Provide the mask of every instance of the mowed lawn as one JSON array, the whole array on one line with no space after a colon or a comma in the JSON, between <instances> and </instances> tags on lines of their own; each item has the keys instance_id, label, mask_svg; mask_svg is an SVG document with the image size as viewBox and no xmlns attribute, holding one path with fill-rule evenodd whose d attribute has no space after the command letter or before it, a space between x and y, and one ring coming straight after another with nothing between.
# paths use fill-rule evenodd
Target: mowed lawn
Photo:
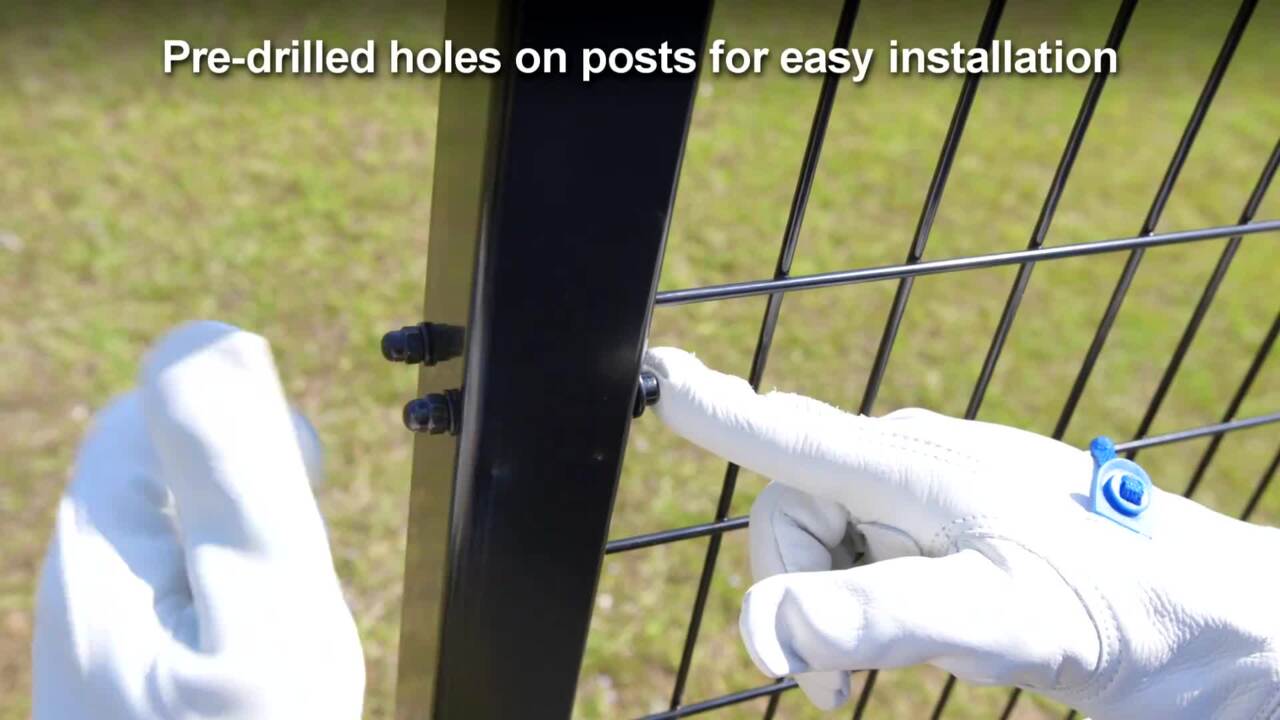
<instances>
[{"instance_id":1,"label":"mowed lawn","mask_svg":"<svg viewBox=\"0 0 1280 720\"><path fill-rule=\"evenodd\" d=\"M315 423L326 445L329 480L321 496L339 569L364 639L369 681L366 717L391 718L411 439L397 417L415 385L413 371L385 364L376 349L382 331L418 320L427 249L437 83L422 77L327 78L165 77L159 69L164 38L236 47L306 37L353 45L371 38L420 46L441 43L442 7L384 2L356 12L337 3L93 4L0 8L0 547L0 720L28 717L34 585L56 502L92 413L133 382L138 356L161 331L188 318L213 317L254 329L272 340L287 389ZM771 273L820 81L773 74L702 78L662 280L663 289L765 277ZM1048 238L1051 245L1134 235L1139 227L1236 8L1233 3L1179 0L1140 5ZM880 57L867 83L841 87L794 265L797 274L902 262L962 79L888 75ZM1024 247L1088 79L993 77L983 80L925 256L943 258ZM605 562L577 709L583 718L627 717L666 707L706 541L613 555ZM1165 231L1234 223L1280 131L1278 0L1262 0L1158 227ZM1123 254L1051 262L1037 268L980 417L1050 433L1120 269ZM1067 436L1076 445L1097 434L1131 437L1224 240L1149 251ZM962 414L1015 271L1003 268L919 279L875 411L913 405ZM1275 235L1247 237L1154 429L1163 432L1218 421L1280 305L1280 252ZM803 392L848 408L859 402L894 286L877 283L793 294L785 303L765 385ZM617 537L711 519L724 463L668 434L651 413L634 425L611 535ZM691 701L762 683L736 638L737 607L750 579L743 532L726 538L687 694ZM724 370L745 374L764 302L750 299L657 310L650 344L682 345ZM973 0L904 3L865 1L853 37L857 46L943 45L975 38L984 5ZM827 45L839 8L835 0L763 3L722 1L711 34L743 47ZM1058 38L1083 47L1102 44L1116 8L1108 1L1061 4L1010 0L999 35L1027 44ZM1236 514L1280 444L1280 427L1267 426L1228 437L1197 498ZM882 674L870 718L926 717L944 674L912 669ZM1206 443L1194 441L1147 451L1142 458L1160 486L1181 491ZM990 718L1005 692L960 686L946 718ZM1240 414L1280 409L1280 360L1269 360ZM744 473L733 511L744 514L765 480ZM822 717L793 692L782 701L782 718ZM1257 519L1280 522L1280 490L1265 498ZM1050 703L1024 702L1019 718L1056 717ZM1279 187L1266 200L1258 218L1280 218ZM719 716L758 717L763 704L752 702Z\"/></svg>"}]
</instances>

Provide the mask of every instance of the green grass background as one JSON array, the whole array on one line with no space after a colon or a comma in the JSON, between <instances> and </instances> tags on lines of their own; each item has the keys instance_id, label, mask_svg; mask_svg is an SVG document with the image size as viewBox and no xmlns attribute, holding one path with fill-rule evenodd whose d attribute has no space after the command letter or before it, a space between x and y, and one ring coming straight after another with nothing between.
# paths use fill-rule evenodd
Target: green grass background
<instances>
[{"instance_id":1,"label":"green grass background","mask_svg":"<svg viewBox=\"0 0 1280 720\"><path fill-rule=\"evenodd\" d=\"M357 10L335 2L292 4L245 2L3 4L0 17L0 720L28 717L33 589L53 510L93 411L132 383L139 354L156 335L186 318L211 317L241 324L272 339L288 392L312 418L326 444L330 480L322 495L338 567L362 632L368 666L367 718L389 718L392 705L410 443L396 416L415 386L412 372L386 365L375 348L384 329L418 320L427 246L437 83L421 77L271 78L161 75L162 39L246 47L268 37L439 44L442 7L378 1ZM762 277L771 274L819 82L770 72L762 77L702 77L662 279L663 289ZM1235 10L1235 3L1153 0L1140 5L1048 239L1051 245L1135 234ZM881 57L866 84L841 86L795 263L797 274L902 261L961 81L955 77L889 77ZM1070 77L991 77L981 86L926 255L933 259L1019 248L1025 243L1088 80ZM662 708L672 682L705 540L610 557L605 564L579 693L578 716L623 717ZM1233 223L1279 132L1280 0L1263 0L1159 226L1162 231ZM980 417L1049 433L1120 268L1115 255L1054 262L1038 267ZM1149 251L1069 433L1069 441L1131 434L1224 241ZM961 414L1015 271L1007 268L919 279L876 410L913 405ZM794 294L787 299L765 384L857 406L894 285L880 283ZM1157 422L1157 432L1217 421L1278 306L1280 255L1273 236L1248 237ZM649 415L633 426L611 537L706 521L713 511L723 462L671 436ZM737 604L750 581L742 532L727 538L689 684L691 701L762 682L736 639ZM685 346L719 368L745 374L764 301L750 299L658 310L651 343ZM853 35L858 46L947 44L976 37L982 3L867 0ZM836 0L761 3L721 1L711 34L742 46L824 46L839 10ZM1102 44L1114 12L1111 2L1054 3L1011 0L998 34L1028 44L1059 37L1085 47ZM1230 435L1198 498L1226 512L1238 512L1280 440L1275 426ZM923 717L944 678L938 671L884 673L869 717ZM1143 456L1159 485L1180 490L1205 443L1191 442L1150 451ZM1005 693L961 686L947 718L988 718ZM1246 403L1246 416L1280 408L1280 362L1271 359ZM783 718L820 717L794 692L781 703ZM764 481L746 475L733 510L744 513ZM1264 500L1259 520L1280 519L1280 491ZM1053 717L1050 704L1024 703L1020 718ZM1280 188L1258 216L1280 218ZM756 718L758 702L721 714Z\"/></svg>"}]
</instances>

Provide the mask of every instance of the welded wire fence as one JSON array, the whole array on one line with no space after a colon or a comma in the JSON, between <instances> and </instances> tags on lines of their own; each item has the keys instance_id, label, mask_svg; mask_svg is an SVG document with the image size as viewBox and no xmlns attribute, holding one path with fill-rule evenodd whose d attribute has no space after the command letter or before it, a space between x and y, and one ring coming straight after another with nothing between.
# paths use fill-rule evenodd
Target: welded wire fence
<instances>
[{"instance_id":1,"label":"welded wire fence","mask_svg":"<svg viewBox=\"0 0 1280 720\"><path fill-rule=\"evenodd\" d=\"M601 75L588 84L552 73L442 80L424 324L393 333L388 358L422 363L418 388L427 395L406 407L406 422L416 431L396 701L398 717L486 720L514 717L563 718L571 714L603 558L691 540L706 544L664 708L647 719L688 717L758 701L767 720L796 683L788 677L714 697L690 697L690 679L726 534L748 527L748 517L732 515L741 469L725 465L713 512L700 523L606 540L635 397L636 376L651 314L670 306L764 297L748 379L757 390L763 381L786 295L831 287L891 282L896 286L857 409L872 412L907 314L916 278L1017 267L963 415L978 418L1038 265L1089 256L1112 258L1122 267L1056 420L1051 436L1064 439L1148 249L1226 241L1133 433L1117 447L1131 458L1147 448L1208 439L1184 493L1196 493L1227 434L1280 421L1280 408L1254 416L1240 413L1280 335L1280 308L1217 423L1152 435L1151 430L1243 243L1280 231L1280 219L1255 219L1280 164L1278 140L1233 224L1157 233L1167 205L1253 14L1257 0L1241 1L1152 199L1133 236L1045 246L1052 224L1109 80L1105 71L1092 75L1023 249L927 260L926 250L983 76L965 75L901 263L808 274L792 273L841 78L828 74L821 82L772 275L760 279L654 292L696 91L697 77ZM600 4L587 15L571 0L475 0L448 5L446 36L475 47L566 48L705 47L711 0L656 0L645 14L620 4ZM831 46L847 48L858 34L859 1L843 0ZM976 31L976 46L987 46L999 34L1007 0L990 0ZM1138 0L1119 0L1105 46L1120 51ZM1251 518L1280 466L1280 448L1250 493L1241 517ZM851 717L863 718L876 687L876 672L866 672ZM933 706L932 717L941 718L956 687L949 677ZM1021 698L1014 689L998 716L1010 718Z\"/></svg>"},{"instance_id":2,"label":"welded wire fence","mask_svg":"<svg viewBox=\"0 0 1280 720\"><path fill-rule=\"evenodd\" d=\"M1206 437L1211 438L1183 494L1190 496L1197 490L1226 433L1280 421L1280 412L1241 418L1238 414L1280 332L1280 310L1218 423L1153 436L1148 433L1179 372L1245 236L1280 231L1280 220L1255 221L1256 213L1280 165L1279 140L1242 207L1238 224L1167 233L1155 232L1170 197L1257 4L1255 0L1244 0L1238 9L1145 216L1133 236L1044 248L1055 214L1109 78L1105 72L1096 73L1090 81L1024 250L925 261L926 247L982 76L974 73L965 77L902 264L793 276L791 270L840 80L835 74L826 76L821 85L772 278L659 292L654 299L658 307L754 296L767 297L750 366L749 383L758 389L763 378L786 293L858 283L896 281L895 292L858 410L871 413L908 307L915 277L1016 265L1017 271L963 416L977 418L1037 263L1091 255L1124 256L1123 266L1051 434L1057 440L1065 436L1148 248L1228 238L1133 435L1116 447L1131 458L1146 448ZM725 469L713 515L703 523L612 540L605 546L606 555L703 538L708 540L666 711L646 716L647 720L685 717L768 697L763 719L773 718L781 695L797 686L789 678L713 698L690 700L685 693L725 533L747 528L748 517L730 515L740 469L731 463ZM855 33L859 0L844 0L831 47L848 47ZM1121 0L1105 45L1120 50L1138 0ZM991 0L978 30L976 47L989 46L999 27L1006 0ZM1280 449L1253 489L1241 518L1250 518L1280 466ZM862 718L876 687L876 672L867 672L851 717ZM950 700L956 679L951 676L942 689L931 714L939 718ZM1009 718L1020 700L1020 690L1013 689L999 717Z\"/></svg>"}]
</instances>

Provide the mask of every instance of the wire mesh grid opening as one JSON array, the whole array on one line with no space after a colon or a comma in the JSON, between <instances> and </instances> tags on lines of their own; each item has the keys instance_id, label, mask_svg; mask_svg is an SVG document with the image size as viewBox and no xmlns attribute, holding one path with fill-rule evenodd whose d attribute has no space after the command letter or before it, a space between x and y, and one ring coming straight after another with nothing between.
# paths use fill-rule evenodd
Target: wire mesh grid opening
<instances>
[{"instance_id":1,"label":"wire mesh grid opening","mask_svg":"<svg viewBox=\"0 0 1280 720\"><path fill-rule=\"evenodd\" d=\"M1058 115L1027 111L1037 96L1006 79L985 108L981 92L991 81L977 74L920 88L914 106L862 99L870 92L836 76L769 86L703 77L677 200L677 215L655 304L653 344L682 344L761 389L771 380L867 414L885 411L903 399L971 418L1042 423L1033 429L1076 444L1091 435L1111 434L1130 458L1142 453L1159 485L1254 519L1280 463L1276 426L1280 412L1266 367L1280 330L1274 250L1249 256L1273 267L1252 290L1231 281L1247 248L1273 242L1280 220L1267 219L1267 193L1280 163L1280 140L1254 153L1214 121L1214 109L1243 42L1253 65L1265 52L1252 0L1208 14L1194 32L1207 36L1192 94L1149 108L1107 103L1109 86L1125 82L1116 101L1134 103L1136 83L1158 81L1144 74L1138 53L1152 48L1153 25L1193 21L1138 9L1137 0L1121 0L1100 17L1074 21L1082 42L1120 49L1122 75L1085 78L1055 96L1074 98ZM635 428L625 467L577 701L586 715L674 718L728 712L737 717L807 716L791 678L759 683L735 642L736 601L749 583L740 538L751 496L761 483L730 463L709 480L711 460L646 423ZM1022 696L1019 690L973 690L941 674L901 673L889 686L871 671L855 677L854 703L834 717L1073 717L1071 711ZM754 188L753 182L720 176L715 168L734 161L722 136L767 91L786 93L788 138L742 162L744 175L790 151L800 158L786 196L733 194L724 187ZM787 207L772 239L773 273L733 266L718 274L744 278L700 284L704 268L766 240L725 235L726 215L680 203L692 186L727 206L753 205L752 218ZM1231 216L1216 224L1197 223L1192 211L1167 219L1189 164L1211 165L1198 140L1248 156L1222 194L1233 196ZM824 256L806 261L810 235L873 237L879 217L852 218L861 229L840 224L842 213L812 214L856 193L880 193L883 206L914 202L914 230L867 241L901 258L887 263L849 243L815 242ZM825 37L783 21L771 31L838 47L868 45L859 35L879 36L891 22L883 10L846 0L826 14ZM990 139L975 150L964 143L968 132L998 116L1036 123L1051 115L1067 132L1032 134L1057 160L1019 160L1022 146L995 153ZM1099 225L1080 215L1107 202L1106 191L1069 194L1107 174L1146 189L1144 206L1108 209L1131 215L1129 234L1091 235ZM969 19L974 44L1040 28L1017 3L992 0ZM976 193L955 184L1009 181L996 166L965 165L967 153L979 161L1002 160L1036 176L1034 204L1026 192L954 209ZM870 127L893 119L926 118L907 148L880 148L879 166L857 164L883 136ZM1216 311L1224 302L1248 307L1255 324L1246 332L1229 332ZM1232 355L1210 382L1195 368L1208 357ZM1221 414L1205 416L1178 397L1197 391ZM666 527L644 527L630 515L683 519ZM710 35L739 31L733 20L716 15ZM984 226L989 240L968 245L954 237ZM1212 486L1215 472L1230 476L1234 493ZM928 245L945 226L947 255ZM1129 144L1144 134L1127 123L1151 124L1145 143ZM908 187L911 163L928 181ZM823 164L835 141L844 162ZM1069 272L1084 279L1055 294ZM723 255L681 254L688 248L712 248ZM1200 190L1212 179L1203 168L1193 177ZM1170 272L1170 263L1198 266L1195 272ZM1276 21L1275 8L1264 8L1263 23ZM1232 95L1230 104L1263 100ZM1223 446L1235 447L1224 469Z\"/></svg>"}]
</instances>

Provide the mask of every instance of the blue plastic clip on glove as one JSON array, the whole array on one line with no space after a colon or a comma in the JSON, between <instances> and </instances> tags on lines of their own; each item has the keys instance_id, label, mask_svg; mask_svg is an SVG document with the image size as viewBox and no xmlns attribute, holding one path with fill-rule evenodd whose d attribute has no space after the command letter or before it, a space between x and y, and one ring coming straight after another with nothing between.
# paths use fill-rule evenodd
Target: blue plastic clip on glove
<instances>
[{"instance_id":1,"label":"blue plastic clip on glove","mask_svg":"<svg viewBox=\"0 0 1280 720\"><path fill-rule=\"evenodd\" d=\"M33 720L249 720L294 718L352 720L360 717L364 683L363 658L355 625L341 592L310 482L320 480L320 446L308 424L289 410L265 339L216 322L195 323L176 330L151 349L136 389L102 409L79 453L74 477L60 505L38 595L34 655Z\"/></svg>"},{"instance_id":2,"label":"blue plastic clip on glove","mask_svg":"<svg viewBox=\"0 0 1280 720\"><path fill-rule=\"evenodd\" d=\"M698 445L773 480L751 508L750 545L755 584L744 599L740 627L747 649L759 670L772 677L793 675L814 704L831 709L848 699L851 671L930 663L973 683L1012 685L1034 690L1104 720L1276 720L1280 708L1280 530L1245 524L1142 482L1137 471L1115 463L1101 446L1092 454L1029 432L912 409L877 418L852 415L807 397L778 393L758 396L744 380L710 370L689 353L663 347L647 353L644 365L658 376L661 392L655 411L673 430ZM849 568L851 535L866 549L866 565ZM1095 512L1099 501L1123 513Z\"/></svg>"}]
</instances>

